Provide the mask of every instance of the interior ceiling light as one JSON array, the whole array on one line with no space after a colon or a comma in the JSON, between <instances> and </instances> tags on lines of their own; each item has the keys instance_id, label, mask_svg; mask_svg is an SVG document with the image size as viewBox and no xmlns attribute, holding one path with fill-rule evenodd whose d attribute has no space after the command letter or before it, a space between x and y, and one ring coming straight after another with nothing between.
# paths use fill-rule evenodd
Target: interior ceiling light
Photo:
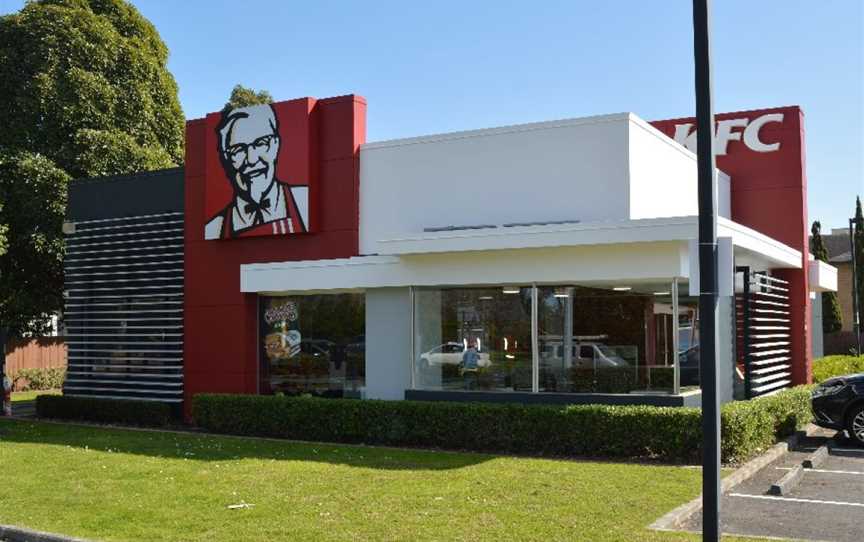
<instances>
[{"instance_id":1,"label":"interior ceiling light","mask_svg":"<svg viewBox=\"0 0 864 542\"><path fill-rule=\"evenodd\" d=\"M613 291L628 291L632 290L632 287L626 286L620 286L618 287L612 287Z\"/></svg>"},{"instance_id":2,"label":"interior ceiling light","mask_svg":"<svg viewBox=\"0 0 864 542\"><path fill-rule=\"evenodd\" d=\"M670 295L671 292L667 291L663 291L659 292L654 292L653 295L658 296L663 296Z\"/></svg>"},{"instance_id":3,"label":"interior ceiling light","mask_svg":"<svg viewBox=\"0 0 864 542\"><path fill-rule=\"evenodd\" d=\"M504 287L501 291L505 294L516 294L520 293L520 289L517 287Z\"/></svg>"},{"instance_id":4,"label":"interior ceiling light","mask_svg":"<svg viewBox=\"0 0 864 542\"><path fill-rule=\"evenodd\" d=\"M479 296L478 299L481 300L492 300L493 298L493 296Z\"/></svg>"}]
</instances>

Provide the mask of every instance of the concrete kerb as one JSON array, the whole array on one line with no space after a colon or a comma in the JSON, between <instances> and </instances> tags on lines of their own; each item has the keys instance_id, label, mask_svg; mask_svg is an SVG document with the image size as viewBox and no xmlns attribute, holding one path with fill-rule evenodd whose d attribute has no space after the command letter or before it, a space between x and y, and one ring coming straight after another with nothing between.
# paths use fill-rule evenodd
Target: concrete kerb
<instances>
[{"instance_id":1,"label":"concrete kerb","mask_svg":"<svg viewBox=\"0 0 864 542\"><path fill-rule=\"evenodd\" d=\"M807 429L796 433L782 442L775 444L764 453L741 466L728 476L721 480L721 492L724 493L747 480L764 467L773 462L788 452L790 448L795 447L802 436L807 434ZM676 508L660 518L650 525L648 529L663 531L677 530L694 514L702 510L702 496L701 493L698 497Z\"/></svg>"},{"instance_id":2,"label":"concrete kerb","mask_svg":"<svg viewBox=\"0 0 864 542\"><path fill-rule=\"evenodd\" d=\"M780 480L772 485L769 490L769 494L778 496L787 495L801 482L804 473L804 469L802 465L797 465L780 478Z\"/></svg>"},{"instance_id":3,"label":"concrete kerb","mask_svg":"<svg viewBox=\"0 0 864 542\"><path fill-rule=\"evenodd\" d=\"M822 445L807 458L802 462L803 468L808 469L815 469L819 467L825 460L829 454L828 446Z\"/></svg>"},{"instance_id":4,"label":"concrete kerb","mask_svg":"<svg viewBox=\"0 0 864 542\"><path fill-rule=\"evenodd\" d=\"M0 525L0 540L7 542L91 542L84 539L55 534L43 532L7 525Z\"/></svg>"}]
</instances>

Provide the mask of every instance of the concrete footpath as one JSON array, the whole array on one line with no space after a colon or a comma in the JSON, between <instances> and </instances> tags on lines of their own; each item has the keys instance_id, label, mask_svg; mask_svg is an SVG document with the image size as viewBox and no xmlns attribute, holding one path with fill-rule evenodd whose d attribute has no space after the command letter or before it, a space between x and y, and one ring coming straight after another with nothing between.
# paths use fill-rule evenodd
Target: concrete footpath
<instances>
[{"instance_id":1,"label":"concrete footpath","mask_svg":"<svg viewBox=\"0 0 864 542\"><path fill-rule=\"evenodd\" d=\"M840 434L820 430L803 439L790 451L761 469L749 479L724 493L721 504L721 527L724 534L771 537L790 539L841 542L859 542L864 539L862 532L864 513L864 448L859 447ZM702 519L701 510L683 523L682 528L689 531L700 531ZM813 461L812 468L803 468L804 461Z\"/></svg>"}]
</instances>

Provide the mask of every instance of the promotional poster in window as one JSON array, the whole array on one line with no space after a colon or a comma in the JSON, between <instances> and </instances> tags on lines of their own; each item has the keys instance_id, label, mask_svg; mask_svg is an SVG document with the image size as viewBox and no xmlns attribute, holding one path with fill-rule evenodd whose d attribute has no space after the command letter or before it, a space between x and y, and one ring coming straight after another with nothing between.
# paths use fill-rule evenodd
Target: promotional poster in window
<instances>
[{"instance_id":1,"label":"promotional poster in window","mask_svg":"<svg viewBox=\"0 0 864 542\"><path fill-rule=\"evenodd\" d=\"M260 336L263 342L264 364L263 362L264 384L276 392L279 388L279 374L287 371L290 365L299 365L302 337L299 327L299 306L295 300L276 297L261 297Z\"/></svg>"}]
</instances>

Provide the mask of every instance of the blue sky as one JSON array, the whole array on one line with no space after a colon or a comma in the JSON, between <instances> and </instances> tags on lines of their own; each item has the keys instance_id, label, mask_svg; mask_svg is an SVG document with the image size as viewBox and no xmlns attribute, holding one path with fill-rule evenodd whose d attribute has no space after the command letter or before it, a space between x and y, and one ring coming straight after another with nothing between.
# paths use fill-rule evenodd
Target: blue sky
<instances>
[{"instance_id":1,"label":"blue sky","mask_svg":"<svg viewBox=\"0 0 864 542\"><path fill-rule=\"evenodd\" d=\"M421 2L391 1L342 2L321 0L315 2L190 0L138 0L133 2L156 26L171 51L169 66L179 84L181 101L188 119L220 109L235 83L269 90L277 100L306 96L324 97L357 92L368 99L368 141L449 131L625 111L631 111L650 121L694 114L691 0L449 1ZM715 0L713 10L715 97L715 112L798 104L806 113L809 218L822 220L824 228L843 226L853 209L855 194L864 195L864 3L859 0ZM21 0L0 0L2 14L21 8Z\"/></svg>"}]
</instances>

